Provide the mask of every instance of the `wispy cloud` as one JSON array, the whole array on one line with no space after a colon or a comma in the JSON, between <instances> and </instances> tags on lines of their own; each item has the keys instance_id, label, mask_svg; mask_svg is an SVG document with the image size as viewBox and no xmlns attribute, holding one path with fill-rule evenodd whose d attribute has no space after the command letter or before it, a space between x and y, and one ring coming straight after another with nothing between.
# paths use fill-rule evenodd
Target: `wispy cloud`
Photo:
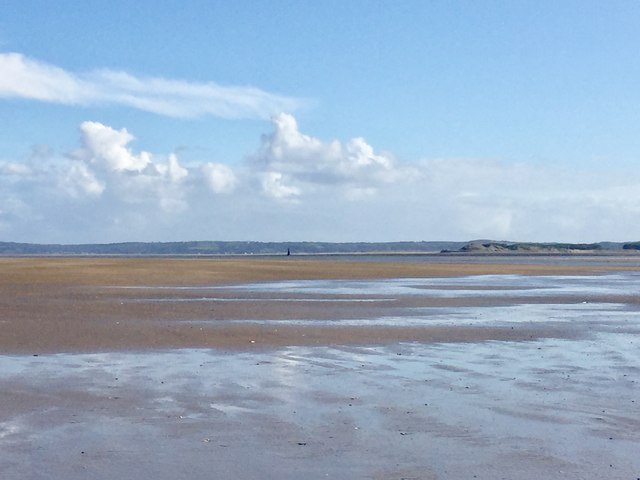
<instances>
[{"instance_id":1,"label":"wispy cloud","mask_svg":"<svg viewBox=\"0 0 640 480\"><path fill-rule=\"evenodd\" d=\"M305 104L305 100L266 92L258 88L247 86L223 86L212 82L197 83L165 78L136 76L126 72L104 69L83 73L70 72L60 67L28 58L19 53L0 53L0 97L28 99L45 102L86 106L106 104L120 105L171 117L190 118L210 115L225 118L268 118L281 111L295 111Z\"/></svg>"}]
</instances>

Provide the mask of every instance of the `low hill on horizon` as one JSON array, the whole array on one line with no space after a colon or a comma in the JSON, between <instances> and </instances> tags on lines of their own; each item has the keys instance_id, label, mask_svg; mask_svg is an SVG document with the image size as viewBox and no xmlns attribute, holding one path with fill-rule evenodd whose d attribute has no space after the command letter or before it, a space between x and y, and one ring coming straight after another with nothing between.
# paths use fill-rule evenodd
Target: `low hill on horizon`
<instances>
[{"instance_id":1,"label":"low hill on horizon","mask_svg":"<svg viewBox=\"0 0 640 480\"><path fill-rule=\"evenodd\" d=\"M293 254L345 254L376 253L433 253L445 250L458 250L469 242L449 242L445 241L421 242L265 242L239 241L187 241L185 242L131 242L100 244L38 244L7 242L0 242L0 255L168 255L241 255L245 254L276 255L285 254L289 251Z\"/></svg>"},{"instance_id":2,"label":"low hill on horizon","mask_svg":"<svg viewBox=\"0 0 640 480\"><path fill-rule=\"evenodd\" d=\"M527 253L531 254L544 253L573 253L594 252L617 251L627 249L629 244L611 242L589 243L557 243L513 242L474 241L469 243L457 251L459 252L472 253Z\"/></svg>"},{"instance_id":3,"label":"low hill on horizon","mask_svg":"<svg viewBox=\"0 0 640 480\"><path fill-rule=\"evenodd\" d=\"M605 252L616 252L640 250L640 242L604 242L585 244L557 243L501 242L486 240L475 240L466 242L446 241L365 242L263 242L241 241L196 241L174 242L131 242L96 244L40 244L9 242L0 242L0 255L6 256L35 255L212 255L285 255L289 252L294 255L333 254L411 254L443 253L450 254L524 254Z\"/></svg>"}]
</instances>

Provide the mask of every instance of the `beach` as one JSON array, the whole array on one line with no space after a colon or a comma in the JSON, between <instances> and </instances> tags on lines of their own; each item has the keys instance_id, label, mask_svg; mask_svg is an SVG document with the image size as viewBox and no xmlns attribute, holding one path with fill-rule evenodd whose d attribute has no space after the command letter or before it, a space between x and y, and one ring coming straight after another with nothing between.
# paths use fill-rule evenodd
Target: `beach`
<instances>
[{"instance_id":1,"label":"beach","mask_svg":"<svg viewBox=\"0 0 640 480\"><path fill-rule=\"evenodd\" d=\"M424 256L411 261L385 256L385 261L343 260L332 258L252 258L177 258L34 258L0 259L0 280L1 316L5 333L0 339L0 349L7 353L83 352L159 348L242 348L258 346L361 344L406 341L521 340L539 336L558 335L549 324L533 325L534 333L524 326L516 330L484 326L480 328L417 328L399 323L396 328L355 328L341 324L316 326L312 321L301 331L298 326L252 323L241 320L342 319L399 314L408 309L436 307L487 306L519 302L518 291L505 298L489 298L481 292L474 296L417 297L409 296L371 298L372 302L349 301L349 294L339 294L337 299L315 294L310 298L284 290L277 293L283 301L272 301L268 292L236 291L231 287L249 283L306 280L378 280L404 278L443 278L485 275L517 275L534 276L595 274L613 271L636 271L637 257L605 265L599 257L593 262L568 262L561 257L553 262L503 263L502 259L480 258L486 263L476 263L454 257L452 262L437 263ZM529 302L553 302L548 294L539 299L527 298ZM632 295L619 301L637 304L638 298ZM563 302L583 301L579 298L565 296ZM609 294L610 300L620 294ZM202 320L197 328L193 322Z\"/></svg>"},{"instance_id":2,"label":"beach","mask_svg":"<svg viewBox=\"0 0 640 480\"><path fill-rule=\"evenodd\" d=\"M640 263L635 256L605 257L452 257L428 256L169 258L0 258L0 478L84 478L284 478L440 479L449 478L639 478L640 380Z\"/></svg>"}]
</instances>

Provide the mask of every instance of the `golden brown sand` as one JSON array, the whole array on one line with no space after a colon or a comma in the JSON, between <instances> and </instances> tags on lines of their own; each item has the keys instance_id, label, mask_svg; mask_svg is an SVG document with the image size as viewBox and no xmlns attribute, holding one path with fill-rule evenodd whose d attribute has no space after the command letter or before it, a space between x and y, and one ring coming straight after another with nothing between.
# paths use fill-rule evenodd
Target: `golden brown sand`
<instances>
[{"instance_id":1,"label":"golden brown sand","mask_svg":"<svg viewBox=\"0 0 640 480\"><path fill-rule=\"evenodd\" d=\"M614 269L638 270L638 259L441 257L430 258L398 257L347 259L315 258L247 259L0 258L0 433L0 479L54 479L68 480L133 478L161 480L231 478L398 480L579 478L588 480L636 478L640 468L638 326L637 274L593 276ZM443 277L479 274L590 275L582 278L485 278L367 283L367 288L346 288L355 284L327 282L328 288L296 288L291 284L242 287L242 283L278 280Z\"/></svg>"},{"instance_id":2,"label":"golden brown sand","mask_svg":"<svg viewBox=\"0 0 640 480\"><path fill-rule=\"evenodd\" d=\"M608 266L570 265L466 263L455 259L447 264L401 261L345 261L322 258L303 259L299 258L268 259L252 258L1 258L0 263L0 303L0 351L23 353L188 347L253 348L261 346L372 343L385 343L401 341L474 341L490 339L518 340L549 336L570 336L565 327L522 327L517 329L494 327L393 327L304 326L245 323L241 320L318 319L362 318L373 315L371 309L385 309L387 313L420 306L460 306L463 299L391 300L373 305L354 302L258 302L254 298L225 303L170 301L151 301L160 296L181 300L212 295L201 290L174 289L170 287L207 286L291 279L357 279L435 277L487 274L549 275L554 274L590 274L614 268ZM464 305L482 305L489 300L478 297L464 299ZM147 287L168 287L161 290ZM217 292L218 296L233 293Z\"/></svg>"}]
</instances>

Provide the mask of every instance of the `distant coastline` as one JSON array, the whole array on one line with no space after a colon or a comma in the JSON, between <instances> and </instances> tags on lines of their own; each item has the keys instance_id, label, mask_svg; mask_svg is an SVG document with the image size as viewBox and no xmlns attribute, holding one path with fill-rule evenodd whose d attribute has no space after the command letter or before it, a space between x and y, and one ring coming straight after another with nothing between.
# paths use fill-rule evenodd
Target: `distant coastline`
<instances>
[{"instance_id":1,"label":"distant coastline","mask_svg":"<svg viewBox=\"0 0 640 480\"><path fill-rule=\"evenodd\" d=\"M40 244L9 242L0 242L0 255L5 256L55 255L66 256L95 255L115 256L124 255L156 256L243 255L286 255L288 251L293 255L335 255L346 254L350 255L433 254L463 255L467 254L480 255L526 255L549 254L574 255L595 254L614 254L631 253L640 251L640 242L604 242L584 244L559 243L512 242L484 240L475 240L466 242L444 241L368 242L269 242L223 241L149 242L133 242L94 244Z\"/></svg>"}]
</instances>

